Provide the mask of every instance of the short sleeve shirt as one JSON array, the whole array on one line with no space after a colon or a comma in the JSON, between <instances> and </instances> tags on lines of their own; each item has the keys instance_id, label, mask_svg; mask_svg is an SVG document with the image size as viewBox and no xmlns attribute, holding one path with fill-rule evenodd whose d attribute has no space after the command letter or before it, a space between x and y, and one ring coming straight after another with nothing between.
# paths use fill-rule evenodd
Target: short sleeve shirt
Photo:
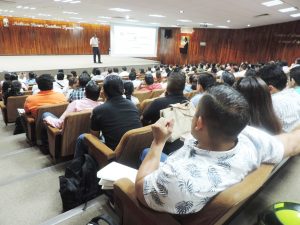
<instances>
[{"instance_id":1,"label":"short sleeve shirt","mask_svg":"<svg viewBox=\"0 0 300 225\"><path fill-rule=\"evenodd\" d=\"M134 104L129 100L125 99L121 96L117 96L112 98L108 100L103 104L94 108L91 118L91 129L95 131L102 131L105 140L105 144L109 147L114 150L117 145L124 134L129 130L141 127L141 124L138 110Z\"/></svg>"},{"instance_id":2,"label":"short sleeve shirt","mask_svg":"<svg viewBox=\"0 0 300 225\"><path fill-rule=\"evenodd\" d=\"M282 160L284 151L282 143L274 137L256 128L250 127L246 127L240 134L236 145L233 149L226 151L211 151L200 149L196 147L195 139L188 139L182 148L173 153L157 170L145 177L144 182L144 197L149 207L155 210L175 214L188 214L200 211L210 199L220 192L237 183L243 180L248 173L256 169L263 163L269 163L274 164L278 163Z\"/></svg>"}]
</instances>

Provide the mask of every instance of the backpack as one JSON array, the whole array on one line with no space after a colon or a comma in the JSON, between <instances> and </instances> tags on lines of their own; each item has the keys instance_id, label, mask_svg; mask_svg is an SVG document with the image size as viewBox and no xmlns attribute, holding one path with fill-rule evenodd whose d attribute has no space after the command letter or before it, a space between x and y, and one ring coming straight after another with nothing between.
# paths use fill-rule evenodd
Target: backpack
<instances>
[{"instance_id":1,"label":"backpack","mask_svg":"<svg viewBox=\"0 0 300 225\"><path fill-rule=\"evenodd\" d=\"M67 167L65 172L65 176L60 176L59 178L60 186L60 190L59 190L61 197L63 205L63 210L66 211L71 209L96 197L101 193L101 189L99 185L99 180L96 175L99 168L97 163L90 155L86 154L73 160L71 164ZM85 210L86 204L84 208Z\"/></svg>"}]
</instances>

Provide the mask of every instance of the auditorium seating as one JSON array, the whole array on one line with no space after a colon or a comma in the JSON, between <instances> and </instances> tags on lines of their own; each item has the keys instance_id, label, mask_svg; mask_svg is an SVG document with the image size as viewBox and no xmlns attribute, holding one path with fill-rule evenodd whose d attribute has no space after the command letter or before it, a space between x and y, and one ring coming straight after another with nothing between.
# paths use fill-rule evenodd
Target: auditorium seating
<instances>
[{"instance_id":1,"label":"auditorium seating","mask_svg":"<svg viewBox=\"0 0 300 225\"><path fill-rule=\"evenodd\" d=\"M140 109L139 107L141 114L142 114L149 105L156 99L158 98L149 98L151 99L145 99L140 105Z\"/></svg>"},{"instance_id":2,"label":"auditorium seating","mask_svg":"<svg viewBox=\"0 0 300 225\"><path fill-rule=\"evenodd\" d=\"M147 99L151 98L152 94L152 92L150 91L135 91L132 95L138 98L140 102L142 102L146 99Z\"/></svg>"},{"instance_id":3,"label":"auditorium seating","mask_svg":"<svg viewBox=\"0 0 300 225\"><path fill-rule=\"evenodd\" d=\"M200 92L197 91L194 91L186 93L183 95L189 100L191 100L192 96L193 97L198 93Z\"/></svg>"},{"instance_id":4,"label":"auditorium seating","mask_svg":"<svg viewBox=\"0 0 300 225\"><path fill-rule=\"evenodd\" d=\"M6 125L9 123L13 123L15 122L18 115L17 109L19 108L23 108L24 106L25 101L27 97L27 95L22 95L24 96L14 96L8 97L6 106L5 107L4 102L0 102L0 105L2 113L3 119Z\"/></svg>"},{"instance_id":5,"label":"auditorium seating","mask_svg":"<svg viewBox=\"0 0 300 225\"><path fill-rule=\"evenodd\" d=\"M48 125L47 129L49 148L50 155L51 155L54 162L55 162L59 159L74 155L75 145L76 147L76 141L79 135L90 131L90 119L91 111L90 110L86 111L69 113L65 118L64 121L63 129L54 128Z\"/></svg>"},{"instance_id":6,"label":"auditorium seating","mask_svg":"<svg viewBox=\"0 0 300 225\"><path fill-rule=\"evenodd\" d=\"M42 125L41 120L42 114L45 112L50 112L59 118L66 109L68 105L68 103L63 103L61 104L49 105L43 106L38 108L37 114L37 118L36 119L29 115L24 115L26 126L26 135L28 143L32 145L37 144L37 145L41 145L41 138L40 134Z\"/></svg>"},{"instance_id":7,"label":"auditorium seating","mask_svg":"<svg viewBox=\"0 0 300 225\"><path fill-rule=\"evenodd\" d=\"M114 186L115 202L115 209L121 221L122 225L133 225L131 224L140 225L187 225L221 225L225 223L238 209L242 207L249 198L259 190L268 179L274 167L273 165L268 165L264 164L251 173L241 182L223 191L210 201L202 210L197 213L184 216L172 216L172 214L156 212L141 205L136 198L134 184L128 179L121 179L115 182Z\"/></svg>"},{"instance_id":8,"label":"auditorium seating","mask_svg":"<svg viewBox=\"0 0 300 225\"><path fill-rule=\"evenodd\" d=\"M116 161L123 164L134 168L138 168L139 157L143 149L147 148L151 145L153 138L152 130L150 125L145 127L139 128L131 130L125 133L121 139L115 150L111 149L103 143L98 138L91 134L85 134L85 141L89 148L89 154L94 157L97 161L100 167L101 168L108 164L112 161Z\"/></svg>"},{"instance_id":9,"label":"auditorium seating","mask_svg":"<svg viewBox=\"0 0 300 225\"><path fill-rule=\"evenodd\" d=\"M164 89L156 89L152 91L152 94L150 98L154 98L159 97L167 90Z\"/></svg>"}]
</instances>

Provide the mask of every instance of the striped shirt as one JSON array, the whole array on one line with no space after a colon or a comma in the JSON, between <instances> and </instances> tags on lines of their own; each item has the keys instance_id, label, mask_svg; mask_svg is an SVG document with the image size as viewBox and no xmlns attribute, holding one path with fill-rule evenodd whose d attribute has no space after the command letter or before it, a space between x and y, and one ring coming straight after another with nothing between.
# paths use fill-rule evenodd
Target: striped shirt
<instances>
[{"instance_id":1,"label":"striped shirt","mask_svg":"<svg viewBox=\"0 0 300 225\"><path fill-rule=\"evenodd\" d=\"M278 116L282 123L283 129L283 131L288 132L289 132L297 126L300 122L300 95L293 89L288 89L288 88L283 90L272 95L273 106L276 114Z\"/></svg>"}]
</instances>

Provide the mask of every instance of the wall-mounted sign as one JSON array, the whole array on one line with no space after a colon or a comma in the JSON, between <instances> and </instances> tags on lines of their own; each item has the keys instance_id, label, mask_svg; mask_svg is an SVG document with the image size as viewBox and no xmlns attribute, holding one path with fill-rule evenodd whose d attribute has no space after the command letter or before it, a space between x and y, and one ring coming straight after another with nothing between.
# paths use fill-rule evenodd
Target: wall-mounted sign
<instances>
[{"instance_id":1,"label":"wall-mounted sign","mask_svg":"<svg viewBox=\"0 0 300 225\"><path fill-rule=\"evenodd\" d=\"M31 23L20 22L16 21L13 24L12 22L12 26L18 26L27 27L25 26L33 27L46 28L51 29L55 29L72 30L81 30L84 28L80 26L70 26L64 25L48 24Z\"/></svg>"},{"instance_id":2,"label":"wall-mounted sign","mask_svg":"<svg viewBox=\"0 0 300 225\"><path fill-rule=\"evenodd\" d=\"M9 27L9 22L8 18L3 18L3 26L5 27Z\"/></svg>"}]
</instances>

